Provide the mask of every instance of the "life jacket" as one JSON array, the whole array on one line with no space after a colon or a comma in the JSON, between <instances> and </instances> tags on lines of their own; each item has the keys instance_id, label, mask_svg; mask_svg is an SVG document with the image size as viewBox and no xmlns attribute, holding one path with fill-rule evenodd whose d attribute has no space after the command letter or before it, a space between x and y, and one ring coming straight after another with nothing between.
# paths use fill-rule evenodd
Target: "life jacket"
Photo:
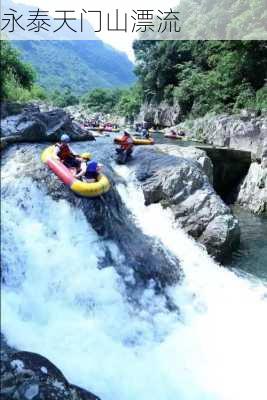
<instances>
[{"instance_id":1,"label":"life jacket","mask_svg":"<svg viewBox=\"0 0 267 400\"><path fill-rule=\"evenodd\" d=\"M127 136L123 136L121 139L121 148L124 150L128 150L132 148L133 146L133 142L132 138Z\"/></svg>"},{"instance_id":2,"label":"life jacket","mask_svg":"<svg viewBox=\"0 0 267 400\"><path fill-rule=\"evenodd\" d=\"M97 166L98 164L94 161L92 161L88 163L86 168L85 177L88 179L93 179L97 180L99 173L97 171Z\"/></svg>"},{"instance_id":3,"label":"life jacket","mask_svg":"<svg viewBox=\"0 0 267 400\"><path fill-rule=\"evenodd\" d=\"M72 152L71 152L69 147L68 144L64 143L63 143L56 145L59 147L59 151L58 156L60 159L61 160L65 160L71 157L72 156Z\"/></svg>"}]
</instances>

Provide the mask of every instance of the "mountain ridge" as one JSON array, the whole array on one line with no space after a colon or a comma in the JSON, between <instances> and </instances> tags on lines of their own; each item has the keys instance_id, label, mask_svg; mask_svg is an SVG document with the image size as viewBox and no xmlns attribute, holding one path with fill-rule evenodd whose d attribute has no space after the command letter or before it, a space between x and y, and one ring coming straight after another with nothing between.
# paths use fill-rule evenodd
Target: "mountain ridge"
<instances>
[{"instance_id":1,"label":"mountain ridge","mask_svg":"<svg viewBox=\"0 0 267 400\"><path fill-rule=\"evenodd\" d=\"M74 94L81 95L94 88L105 88L124 87L132 85L135 80L135 76L133 72L133 65L125 54L112 48L112 47L99 40L93 41L43 41L13 41L13 43L21 52L23 60L28 62L33 65L37 72L37 80L40 85L48 91L59 90L70 88Z\"/></svg>"},{"instance_id":2,"label":"mountain ridge","mask_svg":"<svg viewBox=\"0 0 267 400\"><path fill-rule=\"evenodd\" d=\"M35 69L37 73L37 81L39 85L50 92L57 90L71 89L74 95L81 95L95 88L105 88L126 87L132 85L135 81L135 76L133 72L133 64L126 54L114 48L110 45L97 38L97 37L88 21L86 21L88 31L92 31L91 38L95 40L44 40L44 36L41 32L32 34L42 40L24 40L28 35L23 35L23 31L17 35L17 40L13 40L12 36L7 34L7 37L12 40L12 44L21 52L21 56L23 60L31 64ZM30 9L36 9L36 6L30 6L19 3L14 3L10 0L5 0L5 12L8 8L14 8L18 13L18 15L27 15ZM64 36L68 38L67 31ZM54 37L50 35L48 38Z\"/></svg>"}]
</instances>

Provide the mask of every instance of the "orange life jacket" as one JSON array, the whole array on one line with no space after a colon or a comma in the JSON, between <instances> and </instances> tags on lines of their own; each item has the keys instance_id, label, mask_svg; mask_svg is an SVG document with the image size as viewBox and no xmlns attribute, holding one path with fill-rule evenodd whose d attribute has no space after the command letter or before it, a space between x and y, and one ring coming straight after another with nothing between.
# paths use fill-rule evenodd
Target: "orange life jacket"
<instances>
[{"instance_id":1,"label":"orange life jacket","mask_svg":"<svg viewBox=\"0 0 267 400\"><path fill-rule=\"evenodd\" d=\"M59 147L59 151L58 156L60 159L61 160L65 160L71 157L72 156L72 152L71 152L69 147L68 144L64 143L63 143L56 145Z\"/></svg>"},{"instance_id":2,"label":"orange life jacket","mask_svg":"<svg viewBox=\"0 0 267 400\"><path fill-rule=\"evenodd\" d=\"M133 141L130 137L126 136L123 136L121 139L121 148L124 150L128 150L132 148L133 146Z\"/></svg>"}]
</instances>

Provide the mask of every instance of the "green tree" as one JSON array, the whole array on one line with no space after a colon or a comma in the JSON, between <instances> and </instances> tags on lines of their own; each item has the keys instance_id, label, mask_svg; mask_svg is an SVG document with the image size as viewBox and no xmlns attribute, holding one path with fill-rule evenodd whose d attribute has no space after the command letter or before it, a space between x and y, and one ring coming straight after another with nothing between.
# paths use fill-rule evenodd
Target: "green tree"
<instances>
[{"instance_id":1,"label":"green tree","mask_svg":"<svg viewBox=\"0 0 267 400\"><path fill-rule=\"evenodd\" d=\"M141 89L141 98L146 101L157 104L163 100L171 104L178 102L184 117L190 114L195 117L203 115L208 112L213 111L220 112L237 110L242 107L253 107L260 108L264 107L265 102L264 98L265 92L258 92L265 84L267 65L267 51L266 42L262 41L184 41L135 41L134 46L135 54L137 62L136 71ZM208 6L208 0L200 3Z\"/></svg>"},{"instance_id":2,"label":"green tree","mask_svg":"<svg viewBox=\"0 0 267 400\"><path fill-rule=\"evenodd\" d=\"M21 61L20 56L18 51L11 47L10 43L6 40L1 40L1 48L0 52L1 56L0 60L1 78L1 91L0 93L1 99L12 97L12 89L13 91L18 87L25 89L31 89L35 80L35 73L33 69L30 65L25 63Z\"/></svg>"},{"instance_id":3,"label":"green tree","mask_svg":"<svg viewBox=\"0 0 267 400\"><path fill-rule=\"evenodd\" d=\"M136 85L131 88L127 90L124 90L121 95L118 103L116 107L116 110L118 114L123 116L130 120L133 120L135 116L139 113L141 107L142 101L141 92L141 88Z\"/></svg>"},{"instance_id":4,"label":"green tree","mask_svg":"<svg viewBox=\"0 0 267 400\"><path fill-rule=\"evenodd\" d=\"M119 101L122 91L121 89L103 89L97 88L84 95L82 99L82 103L89 109L96 112L100 112L109 113L114 111L116 105Z\"/></svg>"}]
</instances>

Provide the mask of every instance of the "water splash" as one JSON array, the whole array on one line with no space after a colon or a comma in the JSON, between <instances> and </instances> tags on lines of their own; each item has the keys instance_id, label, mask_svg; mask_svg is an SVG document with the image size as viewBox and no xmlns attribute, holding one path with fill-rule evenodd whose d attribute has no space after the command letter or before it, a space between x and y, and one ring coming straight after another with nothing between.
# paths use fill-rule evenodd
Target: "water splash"
<instances>
[{"instance_id":1,"label":"water splash","mask_svg":"<svg viewBox=\"0 0 267 400\"><path fill-rule=\"evenodd\" d=\"M125 166L116 170L128 180L128 186L119 185L119 190L122 198L135 215L136 221L146 234L160 238L166 247L180 258L185 275L182 284L168 289L169 294L179 307L181 314L170 312L166 307L164 298L154 294L153 286L144 292L139 302L143 305L137 309L128 301L123 281L112 266L99 269L99 261L103 255L105 245L121 261L122 256L115 243L103 242L89 224L82 213L63 200L55 201L48 197L29 180L22 179L14 185L14 180L6 178L2 183L5 187L2 206L3 238L3 261L7 269L2 294L2 328L10 344L22 349L37 352L47 357L58 366L70 381L93 391L104 400L233 400L264 399L266 391L265 369L267 328L266 324L267 306L264 296L266 289L263 285L239 277L218 265L191 239L180 229L174 229L172 215L158 205L144 206L143 194Z\"/></svg>"}]
</instances>

